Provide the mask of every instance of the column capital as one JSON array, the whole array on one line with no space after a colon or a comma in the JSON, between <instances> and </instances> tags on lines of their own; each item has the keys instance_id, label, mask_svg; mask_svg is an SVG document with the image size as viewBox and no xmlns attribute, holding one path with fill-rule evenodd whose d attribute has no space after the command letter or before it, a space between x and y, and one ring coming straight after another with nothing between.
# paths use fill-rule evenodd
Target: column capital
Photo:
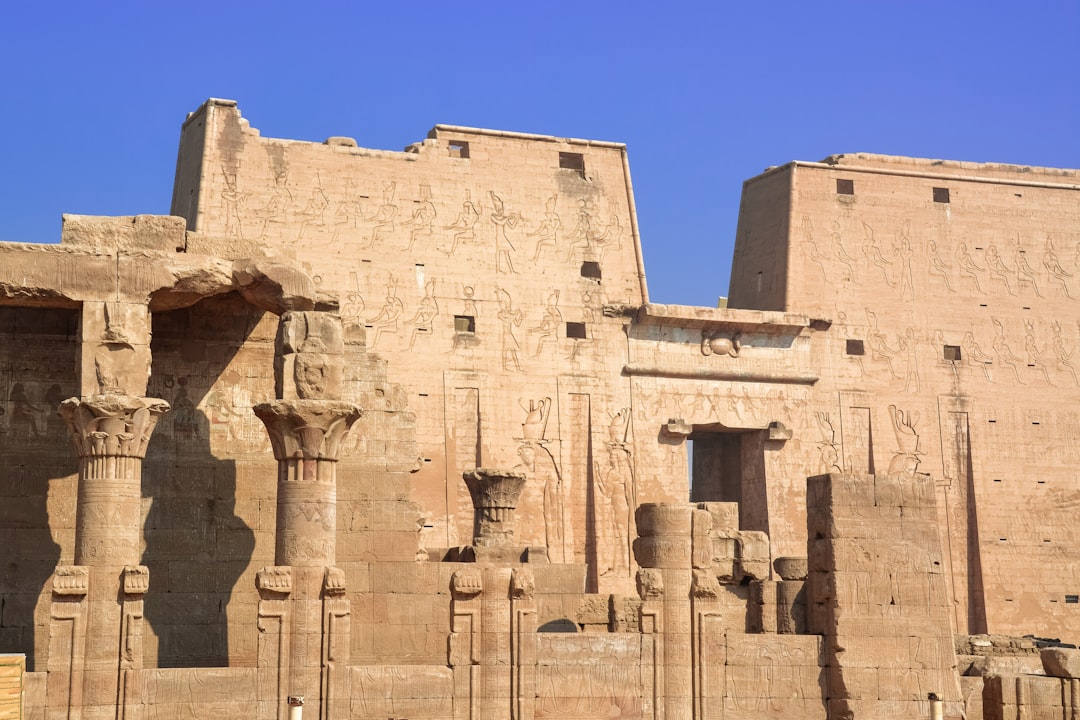
<instances>
[{"instance_id":1,"label":"column capital","mask_svg":"<svg viewBox=\"0 0 1080 720\"><path fill-rule=\"evenodd\" d=\"M111 393L64 400L57 410L68 426L79 459L102 457L123 457L143 459L152 433L160 417L169 410L169 403L158 398L137 397L119 393Z\"/></svg>"},{"instance_id":2,"label":"column capital","mask_svg":"<svg viewBox=\"0 0 1080 720\"><path fill-rule=\"evenodd\" d=\"M267 428L276 460L314 460L337 461L341 441L349 429L363 414L363 410L358 404L333 400L305 399L301 400L279 400L255 405L253 410Z\"/></svg>"}]
</instances>

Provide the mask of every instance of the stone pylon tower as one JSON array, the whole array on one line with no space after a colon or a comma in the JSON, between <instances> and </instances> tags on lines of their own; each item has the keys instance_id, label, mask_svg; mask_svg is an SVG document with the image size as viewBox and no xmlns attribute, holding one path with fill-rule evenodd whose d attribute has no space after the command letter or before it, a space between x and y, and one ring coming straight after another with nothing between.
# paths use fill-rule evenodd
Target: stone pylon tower
<instances>
[{"instance_id":1,"label":"stone pylon tower","mask_svg":"<svg viewBox=\"0 0 1080 720\"><path fill-rule=\"evenodd\" d=\"M358 405L342 401L343 332L339 317L320 311L289 311L281 315L275 351L276 400L253 407L269 433L278 469L275 565L258 572L260 694L271 707L260 707L259 717L286 718L289 705L306 705L309 717L341 717L347 709L348 695L338 690L350 646L349 613L344 573L335 566L336 530L336 468L341 440L363 411Z\"/></svg>"}]
</instances>

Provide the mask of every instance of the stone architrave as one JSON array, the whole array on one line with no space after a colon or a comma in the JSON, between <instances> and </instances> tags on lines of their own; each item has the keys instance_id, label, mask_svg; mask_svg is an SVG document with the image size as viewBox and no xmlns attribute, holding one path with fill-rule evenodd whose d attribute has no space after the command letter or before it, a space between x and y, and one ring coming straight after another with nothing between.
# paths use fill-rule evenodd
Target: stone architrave
<instances>
[{"instance_id":1,"label":"stone architrave","mask_svg":"<svg viewBox=\"0 0 1080 720\"><path fill-rule=\"evenodd\" d=\"M64 400L58 410L68 426L79 462L79 473L75 552L75 564L86 566L114 566L137 565L141 555L141 484L142 464L151 435L160 417L169 410L168 402L155 398L144 398L116 393Z\"/></svg>"}]
</instances>

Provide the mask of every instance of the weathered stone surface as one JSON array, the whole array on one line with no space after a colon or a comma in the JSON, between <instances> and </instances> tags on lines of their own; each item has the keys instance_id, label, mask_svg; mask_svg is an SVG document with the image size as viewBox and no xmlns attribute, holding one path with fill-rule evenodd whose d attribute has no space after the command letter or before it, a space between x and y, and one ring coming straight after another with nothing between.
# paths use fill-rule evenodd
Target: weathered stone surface
<instances>
[{"instance_id":1,"label":"weathered stone surface","mask_svg":"<svg viewBox=\"0 0 1080 720\"><path fill-rule=\"evenodd\" d=\"M1080 650L1061 648L1045 648L1040 651L1040 657L1044 671L1048 676L1069 679L1080 679Z\"/></svg>"},{"instance_id":2,"label":"weathered stone surface","mask_svg":"<svg viewBox=\"0 0 1080 720\"><path fill-rule=\"evenodd\" d=\"M343 137L316 144L261 138L230 100L210 100L184 123L171 218L66 218L61 246L0 245L0 541L15 561L0 564L0 643L26 653L34 668L31 717L285 717L299 694L310 717L787 717L928 717L931 691L945 697L945 714L1062 718L1080 706L1080 681L1023 677L1039 661L1035 640L974 635L962 649L967 680L961 695L949 629L1073 638L1080 629L1071 574L1079 545L1068 489L1076 463L1074 412L1061 404L1080 383L1074 362L1080 281L1072 238L1078 172L855 155L777 167L746 183L728 308L689 308L648 302L623 145L443 126L402 153L362 149ZM136 414L76 416L78 453L69 452L56 406L66 397L160 397L172 407L147 443ZM477 507L463 474L477 466L514 480L514 493L484 489Z\"/></svg>"},{"instance_id":3,"label":"weathered stone surface","mask_svg":"<svg viewBox=\"0 0 1080 720\"><path fill-rule=\"evenodd\" d=\"M170 216L144 215L121 217L107 217L64 214L62 218L61 244L105 251L122 249L126 251L151 250L174 253L185 248L185 222L183 218Z\"/></svg>"},{"instance_id":4,"label":"weathered stone surface","mask_svg":"<svg viewBox=\"0 0 1080 720\"><path fill-rule=\"evenodd\" d=\"M278 315L291 311L315 310L316 294L315 286L311 278L299 270L287 264L259 259L261 260L239 260L234 263L232 273L233 282L241 294L255 306Z\"/></svg>"}]
</instances>

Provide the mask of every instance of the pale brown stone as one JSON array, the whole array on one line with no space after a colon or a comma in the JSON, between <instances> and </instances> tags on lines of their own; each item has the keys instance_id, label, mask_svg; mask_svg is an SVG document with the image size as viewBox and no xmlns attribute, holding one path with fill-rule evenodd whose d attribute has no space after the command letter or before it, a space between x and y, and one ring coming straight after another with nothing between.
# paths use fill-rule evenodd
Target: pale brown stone
<instances>
[{"instance_id":1,"label":"pale brown stone","mask_svg":"<svg viewBox=\"0 0 1080 720\"><path fill-rule=\"evenodd\" d=\"M1046 674L1052 677L1071 679L1080 679L1080 650L1061 648L1045 648L1040 651L1040 656L1043 668Z\"/></svg>"},{"instance_id":2,"label":"pale brown stone","mask_svg":"<svg viewBox=\"0 0 1080 720\"><path fill-rule=\"evenodd\" d=\"M439 125L403 153L363 149L346 137L315 144L260 137L230 100L210 100L183 125L172 217L66 218L60 246L0 245L0 539L19 567L0 570L0 642L33 653L32 718L285 717L300 695L310 717L927 717L938 694L946 717L1066 717L1080 706L1080 680L1021 676L1039 660L1033 640L970 640L960 685L951 631L1074 636L1070 565L1078 544L1067 487L1075 462L1073 412L1061 404L1080 383L1074 364L1080 288L1072 234L1077 171L855 155L774 168L746 182L728 307L690 308L649 302L624 145ZM476 468L494 468L476 498L463 475ZM64 420L51 414L62 399L77 451L64 450ZM514 492L492 489L497 474Z\"/></svg>"}]
</instances>

